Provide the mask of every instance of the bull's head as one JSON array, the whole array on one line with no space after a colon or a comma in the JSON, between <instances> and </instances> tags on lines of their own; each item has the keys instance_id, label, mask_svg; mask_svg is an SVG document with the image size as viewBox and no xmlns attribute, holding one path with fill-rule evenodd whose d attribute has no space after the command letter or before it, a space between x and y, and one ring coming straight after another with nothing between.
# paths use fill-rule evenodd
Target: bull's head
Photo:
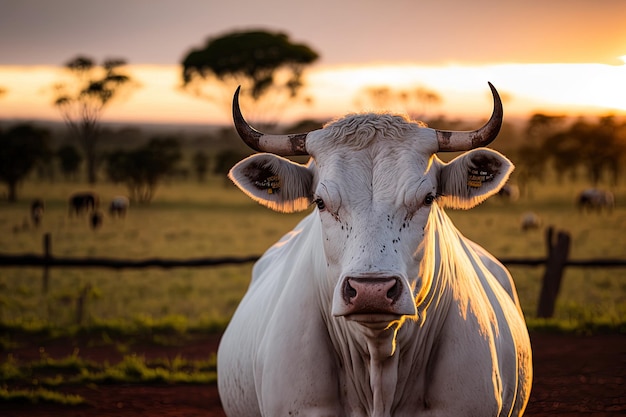
<instances>
[{"instance_id":1,"label":"bull's head","mask_svg":"<svg viewBox=\"0 0 626 417\"><path fill-rule=\"evenodd\" d=\"M429 219L434 207L470 208L486 199L503 185L512 169L512 164L498 152L481 148L494 140L501 126L503 114L501 101L495 88L489 83L494 99L494 109L490 120L478 130L464 132L435 130L401 116L384 113L350 115L330 123L321 129L305 133L289 135L268 135L255 130L246 123L239 109L237 89L233 104L233 115L237 132L249 146L260 152L238 163L230 172L230 178L253 199L277 211L290 212L303 210L315 203L320 221L330 287L334 288L332 296L332 315L345 317L370 326L387 323L405 317L417 317L419 306L432 286L432 279L424 269L424 242ZM468 151L445 164L434 154L448 151ZM298 164L277 156L310 155L312 159L307 165Z\"/></svg>"}]
</instances>

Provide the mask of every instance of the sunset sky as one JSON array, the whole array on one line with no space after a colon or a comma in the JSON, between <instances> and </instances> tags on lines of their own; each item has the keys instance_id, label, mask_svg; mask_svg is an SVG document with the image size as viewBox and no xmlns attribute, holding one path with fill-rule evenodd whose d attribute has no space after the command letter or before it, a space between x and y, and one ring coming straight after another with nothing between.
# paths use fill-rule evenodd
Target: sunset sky
<instances>
[{"instance_id":1,"label":"sunset sky","mask_svg":"<svg viewBox=\"0 0 626 417\"><path fill-rule=\"evenodd\" d=\"M180 60L192 48L203 46L206 39L231 31L255 28L286 32L294 42L306 43L320 54L320 59L306 71L307 93L315 99L310 107L296 106L285 113L285 119L312 117L329 118L360 109L354 94L365 85L388 85L396 88L423 87L436 91L444 100L431 112L452 117L486 117L491 109L487 81L491 81L505 97L505 114L524 116L532 112L626 115L626 0L528 0L511 2L499 0L418 0L358 1L318 0L314 1L258 0L123 0L95 1L79 0L0 0L0 88L7 90L0 98L0 119L61 119L52 104L50 86L59 80L61 64L82 53L99 61L112 56L127 59L130 73L142 86L122 102L112 104L103 117L105 121L196 123L228 123L228 110L180 92Z\"/></svg>"}]
</instances>

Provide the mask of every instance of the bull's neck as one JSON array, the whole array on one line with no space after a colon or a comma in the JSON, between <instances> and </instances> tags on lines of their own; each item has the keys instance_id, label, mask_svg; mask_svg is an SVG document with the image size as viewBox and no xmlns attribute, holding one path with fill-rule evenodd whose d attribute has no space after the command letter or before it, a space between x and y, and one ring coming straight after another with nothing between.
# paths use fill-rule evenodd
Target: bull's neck
<instances>
[{"instance_id":1,"label":"bull's neck","mask_svg":"<svg viewBox=\"0 0 626 417\"><path fill-rule=\"evenodd\" d=\"M430 365L430 358L450 305L449 289L438 283L431 290L438 292L437 296L427 297L428 305L418 306L419 316L418 322L407 320L402 324L396 323L389 327L376 328L372 326L368 327L341 317L324 316L332 344L335 350L340 378L340 392L346 392L345 404L361 404L361 410L354 415L388 417L398 405L406 401L416 401L413 397L417 391L425 395L427 369ZM403 392L400 387L409 388L413 393ZM435 269L434 274L440 272Z\"/></svg>"},{"instance_id":2,"label":"bull's neck","mask_svg":"<svg viewBox=\"0 0 626 417\"><path fill-rule=\"evenodd\" d=\"M398 370L398 356L396 352L396 336L397 326L382 328L367 327L341 318L330 318L331 322L329 329L331 339L337 353L337 358L341 376L341 382L348 397L344 403L351 404L361 404L360 412L367 416L386 417L390 416L397 384Z\"/></svg>"},{"instance_id":3,"label":"bull's neck","mask_svg":"<svg viewBox=\"0 0 626 417\"><path fill-rule=\"evenodd\" d=\"M396 342L397 326L394 326L367 336L366 337L368 356L364 359L369 360L369 377L372 400L371 404L370 415L375 416L390 416L395 394L398 378L398 367L399 355L396 354Z\"/></svg>"}]
</instances>

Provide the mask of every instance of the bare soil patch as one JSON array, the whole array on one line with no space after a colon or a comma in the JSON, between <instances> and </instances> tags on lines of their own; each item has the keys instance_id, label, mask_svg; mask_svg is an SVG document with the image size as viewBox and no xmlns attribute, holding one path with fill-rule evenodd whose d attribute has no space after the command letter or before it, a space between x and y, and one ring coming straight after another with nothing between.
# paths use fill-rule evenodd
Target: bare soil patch
<instances>
[{"instance_id":1,"label":"bare soil patch","mask_svg":"<svg viewBox=\"0 0 626 417\"><path fill-rule=\"evenodd\" d=\"M603 417L626 413L626 336L618 334L586 336L558 334L532 333L531 337L534 357L534 386L525 416L586 416ZM96 385L92 384L88 386L63 386L57 391L81 395L89 404L78 406L65 406L46 404L1 403L2 416L61 416L65 417L94 416L143 416L160 417L187 416L220 417L224 416L215 384L205 385L142 385L132 384ZM42 351L51 357L62 358L72 354L78 349L80 356L94 361L113 363L132 353L150 358L168 358L207 359L216 351L220 335L196 335L174 345L158 345L133 341L123 353L115 344L98 344L88 340L55 339L48 342L34 342L22 341L19 347L2 351L2 361L10 354L19 360L29 361L39 358Z\"/></svg>"}]
</instances>

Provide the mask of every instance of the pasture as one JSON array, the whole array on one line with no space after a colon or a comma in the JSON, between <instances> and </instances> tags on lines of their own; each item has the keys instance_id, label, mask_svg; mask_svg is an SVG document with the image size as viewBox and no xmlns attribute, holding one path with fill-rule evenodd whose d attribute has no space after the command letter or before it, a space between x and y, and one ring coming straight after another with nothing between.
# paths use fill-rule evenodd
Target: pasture
<instances>
[{"instance_id":1,"label":"pasture","mask_svg":"<svg viewBox=\"0 0 626 417\"><path fill-rule=\"evenodd\" d=\"M51 233L53 256L98 257L133 259L154 258L185 258L258 255L298 223L307 213L280 215L258 205L221 178L213 178L203 184L192 182L174 182L160 186L153 202L148 205L132 204L125 219L110 218L105 208L113 196L126 193L124 187L103 183L92 188L102 197L101 209L105 212L103 225L98 230L91 230L87 217L68 217L67 198L72 192L91 189L84 184L28 181L19 190L19 203L0 202L0 253L20 254L29 253L41 254L43 233ZM190 268L118 270L93 268L51 268L49 293L42 294L42 268L0 268L0 322L7 324L65 326L75 324L77 303L83 303L85 325L107 322L135 323L170 323L176 326L221 326L229 319L248 286L252 264L235 266ZM579 183L534 185L531 195L514 202L506 202L494 197L471 211L446 210L461 232L500 258L540 257L545 255L545 228L549 224L572 235L571 259L606 258L626 258L626 188L615 189L616 209L610 214L581 214L574 205L575 194L586 185ZM588 322L610 324L623 323L626 319L626 269L566 268L554 317L561 323L575 325ZM543 267L510 267L527 319L533 321L540 289ZM30 200L43 197L46 205L44 217L39 228L27 225ZM519 220L528 210L537 213L542 219L542 228L523 232Z\"/></svg>"}]
</instances>

